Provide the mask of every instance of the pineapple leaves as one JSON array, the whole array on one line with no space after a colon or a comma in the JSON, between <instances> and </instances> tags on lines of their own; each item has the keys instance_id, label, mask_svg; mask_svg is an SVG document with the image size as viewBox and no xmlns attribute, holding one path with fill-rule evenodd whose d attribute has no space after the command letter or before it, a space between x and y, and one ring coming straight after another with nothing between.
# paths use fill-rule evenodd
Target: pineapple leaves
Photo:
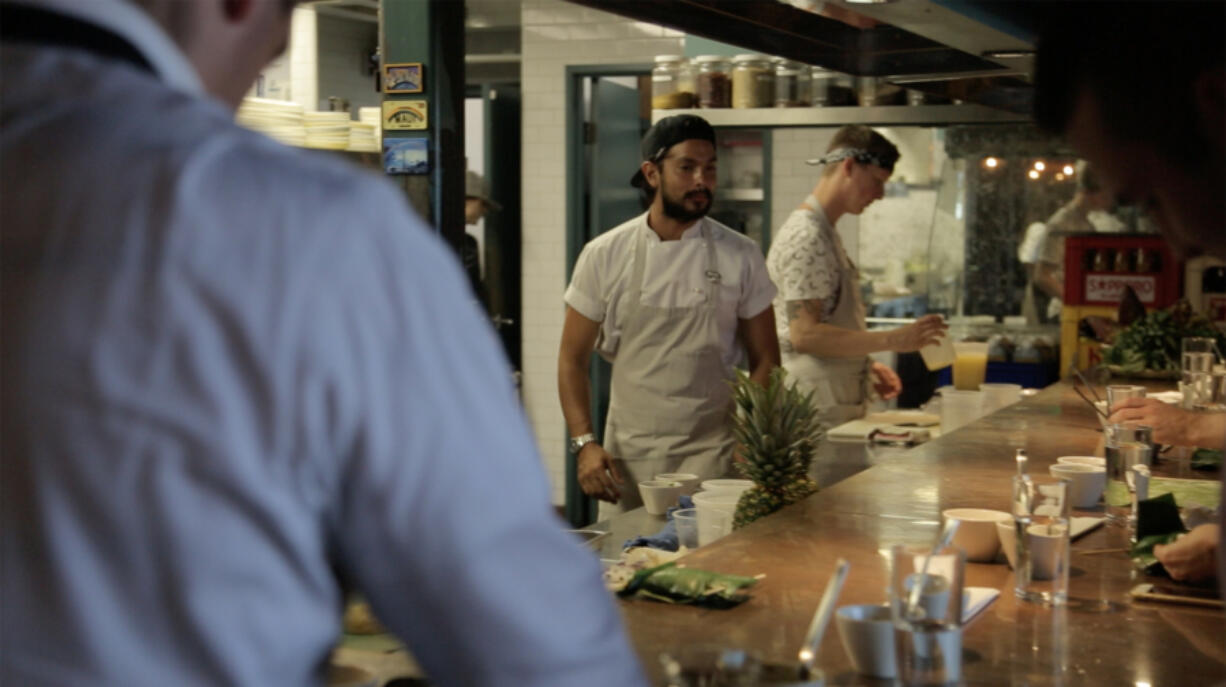
<instances>
[{"instance_id":1,"label":"pineapple leaves","mask_svg":"<svg viewBox=\"0 0 1226 687\"><path fill-rule=\"evenodd\" d=\"M803 394L794 384L786 384L786 371L776 367L765 386L751 380L745 372L738 370L733 395L736 406L733 422L733 434L738 443L741 461L736 467L756 485L741 496L734 519L734 527L739 527L814 493L818 487L807 475L820 434L817 427L811 394Z\"/></svg>"}]
</instances>

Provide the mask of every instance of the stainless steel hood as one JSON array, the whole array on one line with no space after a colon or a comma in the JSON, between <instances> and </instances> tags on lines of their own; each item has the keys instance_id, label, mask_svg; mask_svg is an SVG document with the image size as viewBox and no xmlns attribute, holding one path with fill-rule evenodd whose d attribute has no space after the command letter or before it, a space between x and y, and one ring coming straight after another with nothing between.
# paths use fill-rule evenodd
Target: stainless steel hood
<instances>
[{"instance_id":1,"label":"stainless steel hood","mask_svg":"<svg viewBox=\"0 0 1226 687\"><path fill-rule=\"evenodd\" d=\"M876 76L907 87L1022 114L1031 112L1034 35L1040 3L991 0L902 0L871 4L841 1L795 3L813 6L809 10L770 0L569 0L579 4L665 26L765 54L776 55L858 76Z\"/></svg>"}]
</instances>

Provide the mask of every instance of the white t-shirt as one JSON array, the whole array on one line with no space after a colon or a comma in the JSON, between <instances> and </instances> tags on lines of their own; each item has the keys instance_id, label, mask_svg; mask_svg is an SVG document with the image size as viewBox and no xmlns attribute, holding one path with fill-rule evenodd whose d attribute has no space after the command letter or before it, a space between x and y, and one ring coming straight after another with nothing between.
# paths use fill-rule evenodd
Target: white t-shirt
<instances>
[{"instance_id":1,"label":"white t-shirt","mask_svg":"<svg viewBox=\"0 0 1226 687\"><path fill-rule=\"evenodd\" d=\"M790 340L786 303L790 301L818 299L822 301L823 322L831 317L838 303L842 275L841 258L843 251L841 240L821 209L813 211L798 209L791 213L774 238L766 261L770 277L779 289L774 301L776 324L781 353L795 352Z\"/></svg>"},{"instance_id":2,"label":"white t-shirt","mask_svg":"<svg viewBox=\"0 0 1226 687\"><path fill-rule=\"evenodd\" d=\"M704 231L711 232L715 244L716 268L721 276L718 312L725 363L731 366L737 362L739 347L735 344L738 320L750 319L769 307L776 290L768 276L761 250L754 241L707 217L698 221L676 241L664 241L649 227L645 213L598 236L585 246L576 263L571 283L564 296L565 302L586 318L602 323L598 351L610 359L614 358L621 337L625 310L634 270L634 242L640 238L647 239L641 299L643 305L658 307L695 307L705 302L707 287L707 251Z\"/></svg>"}]
</instances>

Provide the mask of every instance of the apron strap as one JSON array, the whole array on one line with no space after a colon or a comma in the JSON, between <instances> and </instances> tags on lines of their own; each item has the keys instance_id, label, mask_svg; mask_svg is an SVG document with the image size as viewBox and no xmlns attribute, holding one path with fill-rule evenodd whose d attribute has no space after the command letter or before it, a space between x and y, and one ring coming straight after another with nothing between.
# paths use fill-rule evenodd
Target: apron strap
<instances>
[{"instance_id":1,"label":"apron strap","mask_svg":"<svg viewBox=\"0 0 1226 687\"><path fill-rule=\"evenodd\" d=\"M0 3L0 37L5 42L24 43L78 49L103 57L123 61L154 74L154 69L147 59L125 38L105 28L56 12L19 4Z\"/></svg>"},{"instance_id":2,"label":"apron strap","mask_svg":"<svg viewBox=\"0 0 1226 687\"><path fill-rule=\"evenodd\" d=\"M707 282L707 304L709 309L716 310L718 303L720 285L722 281L722 276L718 270L718 266L714 236L714 228L706 224L704 219L704 224L702 229L706 246L706 254L705 275Z\"/></svg>"}]
</instances>

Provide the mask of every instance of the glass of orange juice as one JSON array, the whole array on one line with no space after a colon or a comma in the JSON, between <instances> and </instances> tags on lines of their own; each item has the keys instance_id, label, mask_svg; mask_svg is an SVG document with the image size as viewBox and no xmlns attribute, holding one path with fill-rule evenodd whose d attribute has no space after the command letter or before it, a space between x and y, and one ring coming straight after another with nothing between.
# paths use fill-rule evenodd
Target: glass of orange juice
<instances>
[{"instance_id":1,"label":"glass of orange juice","mask_svg":"<svg viewBox=\"0 0 1226 687\"><path fill-rule=\"evenodd\" d=\"M979 389L980 384L984 384L988 354L988 344L984 342L954 342L955 358L953 369L953 379L954 385L957 389L971 391Z\"/></svg>"}]
</instances>

